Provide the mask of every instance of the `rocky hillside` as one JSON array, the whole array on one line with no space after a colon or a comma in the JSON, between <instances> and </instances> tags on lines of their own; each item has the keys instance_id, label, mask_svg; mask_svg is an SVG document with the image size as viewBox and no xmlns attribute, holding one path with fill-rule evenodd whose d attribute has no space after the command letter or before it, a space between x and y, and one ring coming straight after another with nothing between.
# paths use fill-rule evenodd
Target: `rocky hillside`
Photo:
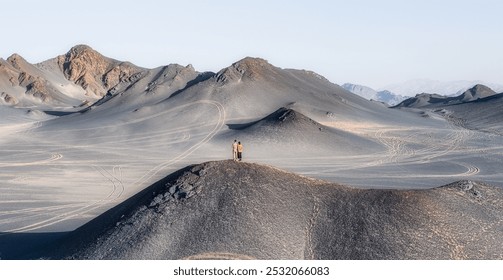
<instances>
[{"instance_id":1,"label":"rocky hillside","mask_svg":"<svg viewBox=\"0 0 503 280\"><path fill-rule=\"evenodd\" d=\"M219 161L190 166L168 177L90 222L68 236L56 255L53 250L45 256L57 258L94 259L256 259L499 259L503 258L503 227L501 220L503 213L503 189L468 181L463 181L428 190L364 190L308 178L285 172L272 167L229 161Z\"/></svg>"},{"instance_id":2,"label":"rocky hillside","mask_svg":"<svg viewBox=\"0 0 503 280\"><path fill-rule=\"evenodd\" d=\"M79 45L74 47L64 55L57 56L57 63L67 79L81 86L86 90L89 95L94 95L100 97L104 96L107 92L120 84L126 82L130 83L137 79L142 69L128 62L121 62L111 59L105 57L86 45Z\"/></svg>"},{"instance_id":3,"label":"rocky hillside","mask_svg":"<svg viewBox=\"0 0 503 280\"><path fill-rule=\"evenodd\" d=\"M95 119L103 116L110 117L111 112L126 113L138 110L142 107L154 106L167 100L174 104L187 104L204 100L212 100L224 106L227 119L258 120L282 107L289 107L321 123L337 121L365 121L370 119L385 123L403 123L404 115L379 104L371 102L353 94L316 73L305 70L285 69L275 66L260 58L246 57L217 72L198 72L190 65L184 66L172 64L151 69L142 68L128 62L119 61L105 56L85 45L79 45L70 49L67 53L37 64L31 64L18 55L14 55L6 60L0 60L0 104L27 110L35 109L59 116L74 112L93 112Z\"/></svg>"},{"instance_id":4,"label":"rocky hillside","mask_svg":"<svg viewBox=\"0 0 503 280\"><path fill-rule=\"evenodd\" d=\"M168 93L172 93L184 87L191 81L197 80L199 74L190 66L185 67L173 64L153 69L147 69L136 66L132 63L119 61L104 56L87 45L78 45L70 49L67 53L37 64L31 64L17 54L12 55L6 60L0 59L0 104L24 108L35 108L45 110L71 110L75 108L79 110L92 104L106 96L112 96L130 90L135 93L154 93L160 89ZM134 87L140 81L142 87Z\"/></svg>"}]
</instances>

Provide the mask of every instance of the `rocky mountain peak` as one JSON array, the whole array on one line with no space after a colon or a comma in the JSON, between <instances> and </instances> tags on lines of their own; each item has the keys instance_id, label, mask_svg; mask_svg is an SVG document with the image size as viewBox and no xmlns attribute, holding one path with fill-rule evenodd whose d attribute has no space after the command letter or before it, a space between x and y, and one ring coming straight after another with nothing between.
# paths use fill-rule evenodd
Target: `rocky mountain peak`
<instances>
[{"instance_id":1,"label":"rocky mountain peak","mask_svg":"<svg viewBox=\"0 0 503 280\"><path fill-rule=\"evenodd\" d=\"M490 96L495 94L497 93L490 88L484 85L478 84L473 87L469 89L462 94L467 95L469 95L468 94L474 98L482 98Z\"/></svg>"},{"instance_id":2,"label":"rocky mountain peak","mask_svg":"<svg viewBox=\"0 0 503 280\"><path fill-rule=\"evenodd\" d=\"M90 47L90 46L84 44L80 44L75 46L70 49L69 53L78 54L84 53L87 52L97 52Z\"/></svg>"},{"instance_id":3,"label":"rocky mountain peak","mask_svg":"<svg viewBox=\"0 0 503 280\"><path fill-rule=\"evenodd\" d=\"M267 60L261 58L255 57L246 57L234 63L233 65L237 67L249 68L251 69L255 68L267 67L271 66L268 62Z\"/></svg>"},{"instance_id":4,"label":"rocky mountain peak","mask_svg":"<svg viewBox=\"0 0 503 280\"><path fill-rule=\"evenodd\" d=\"M86 45L77 45L69 50L65 55L62 55L57 58L58 65L68 80L72 81L81 86L91 95L104 96L108 91L122 82L127 81L135 74L140 71L138 68L130 63L117 61L106 57Z\"/></svg>"},{"instance_id":5,"label":"rocky mountain peak","mask_svg":"<svg viewBox=\"0 0 503 280\"><path fill-rule=\"evenodd\" d=\"M16 69L14 69L10 63L10 62L0 58L0 75L3 75L9 78L11 78L19 71Z\"/></svg>"},{"instance_id":6,"label":"rocky mountain peak","mask_svg":"<svg viewBox=\"0 0 503 280\"><path fill-rule=\"evenodd\" d=\"M22 70L23 65L27 64L28 63L23 57L16 53L13 54L7 58L7 62L11 65L16 69L18 70Z\"/></svg>"},{"instance_id":7,"label":"rocky mountain peak","mask_svg":"<svg viewBox=\"0 0 503 280\"><path fill-rule=\"evenodd\" d=\"M222 82L239 81L243 79L258 80L264 76L266 72L271 70L274 67L264 59L258 58L247 57L234 63L229 67L223 69L217 73L217 80Z\"/></svg>"},{"instance_id":8,"label":"rocky mountain peak","mask_svg":"<svg viewBox=\"0 0 503 280\"><path fill-rule=\"evenodd\" d=\"M110 66L111 60L106 58L86 45L79 45L72 48L64 55L58 57L58 63L61 69L64 73L67 78L72 81L76 81L88 74L93 76L105 73Z\"/></svg>"}]
</instances>

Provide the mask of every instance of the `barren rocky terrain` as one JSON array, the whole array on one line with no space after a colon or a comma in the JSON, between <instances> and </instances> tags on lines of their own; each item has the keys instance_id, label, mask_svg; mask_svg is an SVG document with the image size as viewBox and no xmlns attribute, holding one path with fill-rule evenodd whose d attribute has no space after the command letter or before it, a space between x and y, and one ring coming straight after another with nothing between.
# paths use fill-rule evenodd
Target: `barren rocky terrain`
<instances>
[{"instance_id":1,"label":"barren rocky terrain","mask_svg":"<svg viewBox=\"0 0 503 280\"><path fill-rule=\"evenodd\" d=\"M501 188L467 180L428 190L364 190L300 176L268 166L227 160L190 166L175 173L71 233L60 246L59 254L46 252L46 257L88 259L331 259L502 259L502 236L503 192Z\"/></svg>"},{"instance_id":2,"label":"barren rocky terrain","mask_svg":"<svg viewBox=\"0 0 503 280\"><path fill-rule=\"evenodd\" d=\"M82 250L61 253L60 257L93 258L183 258L201 254L236 254L252 258L502 258L497 252L501 227L499 191L503 181L501 169L503 150L501 95L482 85L476 86L457 97L418 96L392 108L363 99L311 71L279 68L260 58L246 57L217 72L199 72L190 65L172 64L149 69L106 57L88 46L80 45L52 59L33 64L16 54L0 61L0 194L0 258L24 257L63 236L77 236L87 227L105 235L88 234L99 239L74 243ZM156 203L153 197L136 198L150 188L179 180L177 170L207 161L199 167L213 176L187 173L187 180L202 178L209 185L189 199L180 196L176 190L156 190L168 194L160 203L183 217L182 221L157 217L148 206L144 211L141 205ZM166 250L145 252L136 247L107 253L97 247L119 242L106 236L115 230L134 230L131 238L146 238L157 245L153 227L120 227L135 210L150 218L138 218L138 223L154 223L179 241L164 244ZM231 144L235 138L244 144L244 164L222 161L231 158ZM204 216L222 226L225 220L234 231L224 241L220 231L204 223ZM192 247L189 233L206 240L199 251ZM243 175L248 181L222 177L225 170ZM100 216L110 209L119 209L125 216ZM209 236L198 236L197 225L208 226ZM272 221L296 233L288 237ZM262 205L267 212L256 212L251 204ZM210 200L203 202L205 193L215 192ZM97 227L95 219L111 221ZM279 220L260 220L264 215L271 219L277 215ZM248 203L246 190L254 190ZM218 207L220 202L226 205L222 213ZM170 228L166 221L179 225ZM246 173L262 174L257 178ZM141 248L154 248L144 243ZM233 208L245 204L247 208ZM274 250L263 250L270 245ZM180 249L186 243L187 251ZM453 217L463 213L458 220Z\"/></svg>"}]
</instances>

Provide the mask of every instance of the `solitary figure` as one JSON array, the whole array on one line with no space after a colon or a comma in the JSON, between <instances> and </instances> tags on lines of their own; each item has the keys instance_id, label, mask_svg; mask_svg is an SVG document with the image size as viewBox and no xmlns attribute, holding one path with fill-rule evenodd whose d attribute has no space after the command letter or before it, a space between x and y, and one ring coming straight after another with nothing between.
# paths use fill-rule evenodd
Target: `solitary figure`
<instances>
[{"instance_id":1,"label":"solitary figure","mask_svg":"<svg viewBox=\"0 0 503 280\"><path fill-rule=\"evenodd\" d=\"M242 161L242 158L243 146L240 141L239 143L238 141L237 149L237 153L238 161Z\"/></svg>"},{"instance_id":2,"label":"solitary figure","mask_svg":"<svg viewBox=\"0 0 503 280\"><path fill-rule=\"evenodd\" d=\"M234 140L234 143L232 144L233 160L236 161L237 161L238 157L237 158L238 152L238 145L237 140Z\"/></svg>"}]
</instances>

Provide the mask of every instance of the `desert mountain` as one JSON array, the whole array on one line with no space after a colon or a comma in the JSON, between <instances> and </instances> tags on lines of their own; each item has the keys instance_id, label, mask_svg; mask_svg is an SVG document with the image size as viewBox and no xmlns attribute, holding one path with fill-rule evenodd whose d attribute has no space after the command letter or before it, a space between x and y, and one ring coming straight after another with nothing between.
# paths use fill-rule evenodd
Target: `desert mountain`
<instances>
[{"instance_id":1,"label":"desert mountain","mask_svg":"<svg viewBox=\"0 0 503 280\"><path fill-rule=\"evenodd\" d=\"M473 131L481 131L492 134L502 135L501 130L503 127L501 124L503 120L503 113L500 108L503 104L503 93L498 94L487 86L481 85L477 85L462 93L461 95L454 97L449 97L432 94L420 94L413 98L407 99L394 108L409 108L412 110L420 110L424 116L430 115L427 110L447 118L453 124L460 125Z\"/></svg>"},{"instance_id":2,"label":"desert mountain","mask_svg":"<svg viewBox=\"0 0 503 280\"><path fill-rule=\"evenodd\" d=\"M425 93L419 94L414 97L405 100L396 106L397 107L422 108L432 108L453 105L460 104L477 100L492 96L496 94L494 91L486 86L478 84L459 95L454 97L449 97L436 94L429 94Z\"/></svg>"},{"instance_id":3,"label":"desert mountain","mask_svg":"<svg viewBox=\"0 0 503 280\"><path fill-rule=\"evenodd\" d=\"M488 97L496 94L497 93L488 87L483 85L478 84L473 87L467 90L459 96L457 97L463 102L468 102Z\"/></svg>"},{"instance_id":4,"label":"desert mountain","mask_svg":"<svg viewBox=\"0 0 503 280\"><path fill-rule=\"evenodd\" d=\"M88 95L93 96L101 97L110 91L117 90L118 85L126 83L130 84L136 81L144 70L128 62L121 62L105 57L86 45L79 45L74 47L64 55L57 56L57 63L63 73L68 80L73 82L85 89Z\"/></svg>"},{"instance_id":5,"label":"desert mountain","mask_svg":"<svg viewBox=\"0 0 503 280\"><path fill-rule=\"evenodd\" d=\"M287 107L301 113L318 122L322 123L336 119L343 120L352 120L373 119L386 122L395 122L401 119L392 111L388 110L379 104L374 103L357 96L337 85L332 83L322 76L311 71L279 68L260 58L253 58L247 57L197 83L193 83L175 96L171 96L171 102L191 102L203 99L210 99L218 101L225 107L227 117L231 122L235 119L240 120L244 123L256 121L264 117L282 107Z\"/></svg>"},{"instance_id":6,"label":"desert mountain","mask_svg":"<svg viewBox=\"0 0 503 280\"><path fill-rule=\"evenodd\" d=\"M206 258L261 259L502 259L501 217L503 213L503 193L502 189L468 181L464 181L433 189L416 191L398 190L363 190L300 176L267 166L229 161L219 161L190 166L175 173L73 232L62 242L59 253L47 252L45 257L87 259L202 259Z\"/></svg>"},{"instance_id":7,"label":"desert mountain","mask_svg":"<svg viewBox=\"0 0 503 280\"><path fill-rule=\"evenodd\" d=\"M103 115L110 115L111 110L129 112L164 102L179 104L210 99L217 101L225 107L228 119L247 119L251 121L259 119L281 107L297 104L292 108L320 122L331 121L327 117L353 120L372 119L395 123L403 118L391 111L357 96L330 82L322 76L310 71L279 68L260 58L247 57L215 73L209 72L199 73L190 65L185 67L175 64L149 69L138 67L131 63L118 61L104 56L86 45L79 45L72 48L65 54L38 64L31 64L15 54L6 61L0 61L0 90L2 103L20 108L33 108L48 111L77 111L88 107L85 111L92 110L96 117Z\"/></svg>"},{"instance_id":8,"label":"desert mountain","mask_svg":"<svg viewBox=\"0 0 503 280\"><path fill-rule=\"evenodd\" d=\"M26 107L42 109L46 109L60 107L69 107L81 105L85 97L84 92L81 88L64 78L62 73L50 68L54 68L50 60L40 64L32 65L19 55L14 54L6 60L0 60L0 90L2 93L4 104L17 107Z\"/></svg>"},{"instance_id":9,"label":"desert mountain","mask_svg":"<svg viewBox=\"0 0 503 280\"><path fill-rule=\"evenodd\" d=\"M191 66L185 67L175 64L153 69L146 69L136 66L131 63L118 61L104 56L86 45L77 45L69 50L66 54L57 57L37 64L31 64L15 53L6 60L0 60L0 87L1 97L0 101L4 104L21 108L33 108L45 110L71 110L75 107L84 107L94 103L107 95L111 96L115 94L133 88L137 92L153 92L167 82L174 92L185 86L187 82L195 79L198 74ZM134 88L135 83L143 80L142 89Z\"/></svg>"}]
</instances>

